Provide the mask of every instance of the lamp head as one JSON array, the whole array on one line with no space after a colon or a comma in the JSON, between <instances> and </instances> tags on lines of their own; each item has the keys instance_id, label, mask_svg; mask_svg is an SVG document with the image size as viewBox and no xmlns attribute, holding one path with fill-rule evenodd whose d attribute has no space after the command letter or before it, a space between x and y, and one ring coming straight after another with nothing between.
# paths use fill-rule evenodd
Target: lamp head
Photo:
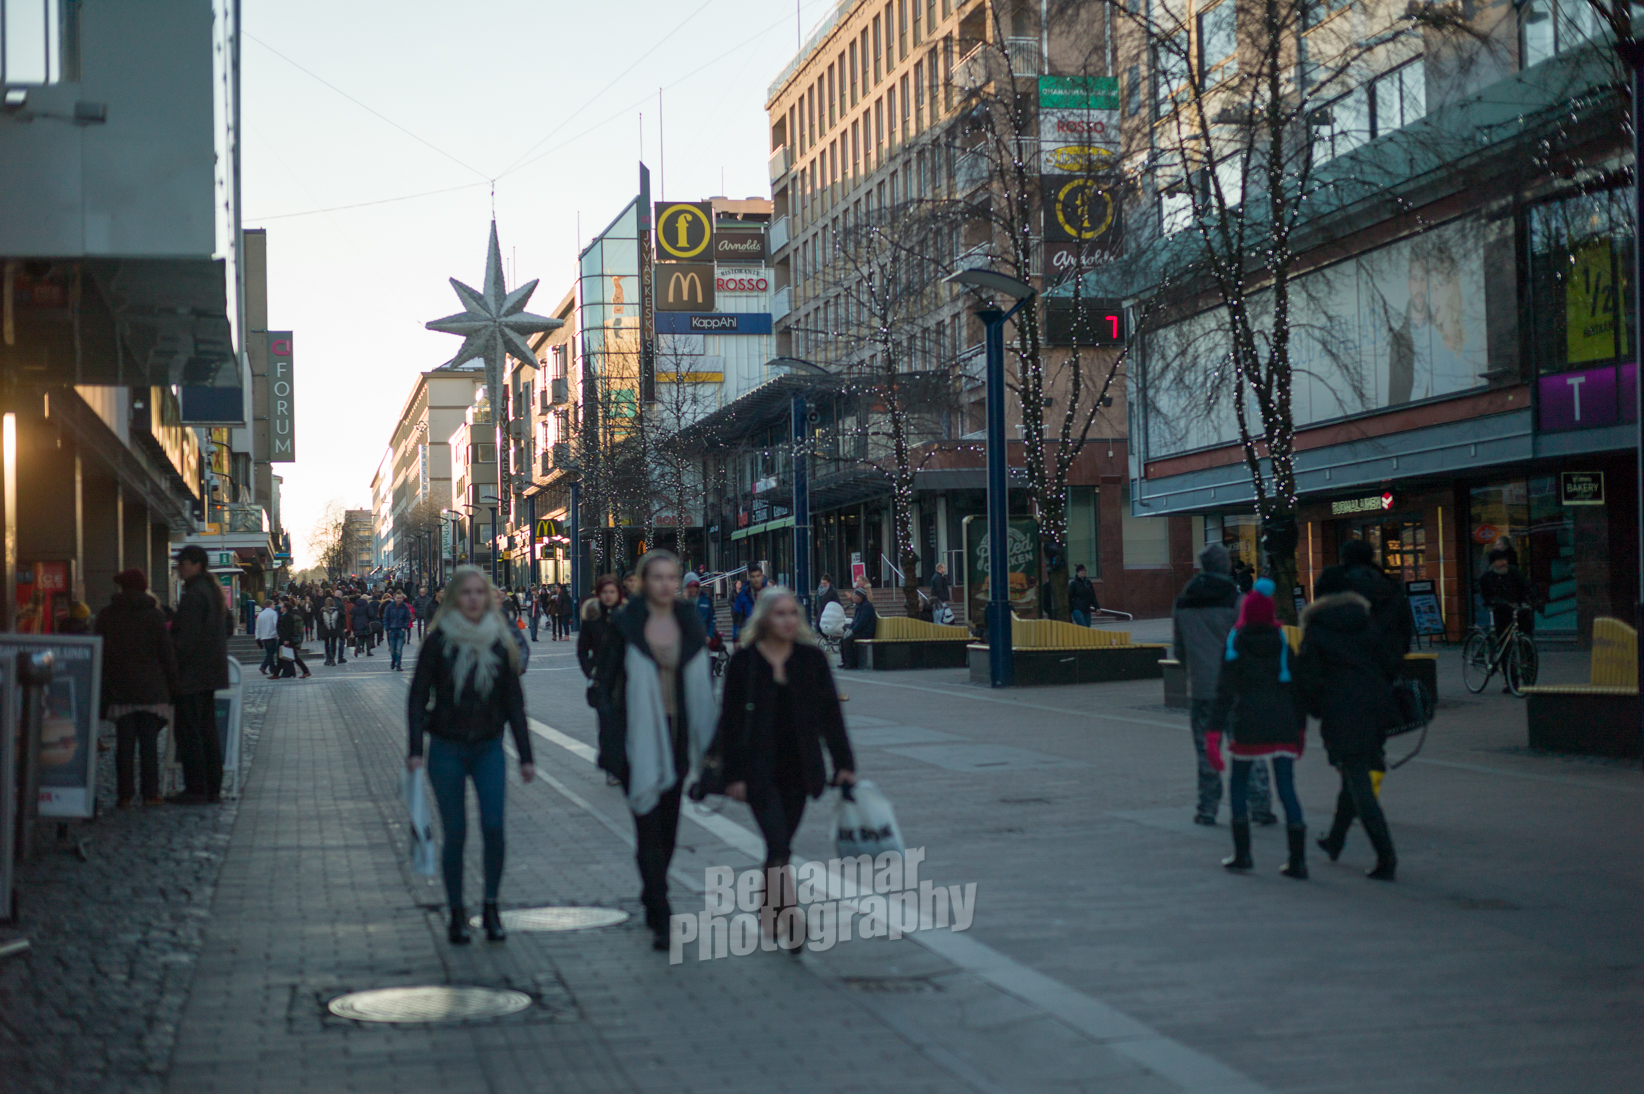
<instances>
[{"instance_id":1,"label":"lamp head","mask_svg":"<svg viewBox=\"0 0 1644 1094\"><path fill-rule=\"evenodd\" d=\"M1025 300L1035 295L1036 290L1026 282L1012 276L983 267L959 270L942 279L946 282L966 288L984 290L1005 295L1017 300Z\"/></svg>"}]
</instances>

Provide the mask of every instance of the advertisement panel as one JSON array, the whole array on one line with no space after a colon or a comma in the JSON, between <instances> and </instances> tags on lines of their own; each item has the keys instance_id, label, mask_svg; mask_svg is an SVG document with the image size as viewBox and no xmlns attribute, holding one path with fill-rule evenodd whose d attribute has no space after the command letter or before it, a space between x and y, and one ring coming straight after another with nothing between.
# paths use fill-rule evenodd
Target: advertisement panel
<instances>
[{"instance_id":1,"label":"advertisement panel","mask_svg":"<svg viewBox=\"0 0 1644 1094\"><path fill-rule=\"evenodd\" d=\"M708 261L713 257L712 245L714 236L712 211L710 202L682 203L656 202L655 207L656 255L660 262Z\"/></svg>"},{"instance_id":2,"label":"advertisement panel","mask_svg":"<svg viewBox=\"0 0 1644 1094\"><path fill-rule=\"evenodd\" d=\"M1023 618L1039 618L1040 551L1038 522L1030 517L1009 520L1008 548L1010 600L1012 612ZM963 528L969 620L985 620L988 600L990 560L986 516L973 515L964 519Z\"/></svg>"},{"instance_id":3,"label":"advertisement panel","mask_svg":"<svg viewBox=\"0 0 1644 1094\"><path fill-rule=\"evenodd\" d=\"M1117 111L1120 105L1118 77L1054 76L1041 76L1038 85L1040 110L1058 110Z\"/></svg>"},{"instance_id":4,"label":"advertisement panel","mask_svg":"<svg viewBox=\"0 0 1644 1094\"><path fill-rule=\"evenodd\" d=\"M772 321L770 313L718 313L710 314L663 312L657 316L658 334L713 334L736 335L767 335L772 333Z\"/></svg>"},{"instance_id":5,"label":"advertisement panel","mask_svg":"<svg viewBox=\"0 0 1644 1094\"><path fill-rule=\"evenodd\" d=\"M770 290L770 270L762 268L720 268L715 277L714 287L717 293L762 293Z\"/></svg>"},{"instance_id":6,"label":"advertisement panel","mask_svg":"<svg viewBox=\"0 0 1644 1094\"><path fill-rule=\"evenodd\" d=\"M1638 370L1636 362L1619 366L1607 365L1598 368L1540 376L1538 380L1539 410L1539 427L1541 432L1560 432L1636 421L1636 389Z\"/></svg>"},{"instance_id":7,"label":"advertisement panel","mask_svg":"<svg viewBox=\"0 0 1644 1094\"><path fill-rule=\"evenodd\" d=\"M715 306L715 267L711 264L683 263L662 263L657 266L655 300L658 311L712 311Z\"/></svg>"},{"instance_id":8,"label":"advertisement panel","mask_svg":"<svg viewBox=\"0 0 1644 1094\"><path fill-rule=\"evenodd\" d=\"M45 688L45 705L40 738L39 811L40 817L91 818L95 812L97 726L99 721L102 640L100 636L61 635L0 635L0 655L14 661L19 652L50 652L54 658L52 682ZM18 717L22 717L22 704L18 704Z\"/></svg>"},{"instance_id":9,"label":"advertisement panel","mask_svg":"<svg viewBox=\"0 0 1644 1094\"><path fill-rule=\"evenodd\" d=\"M1040 172L1047 174L1101 175L1116 172L1120 164L1119 117L1117 110L1040 110Z\"/></svg>"},{"instance_id":10,"label":"advertisement panel","mask_svg":"<svg viewBox=\"0 0 1644 1094\"><path fill-rule=\"evenodd\" d=\"M1083 244L1089 251L1099 254L1112 254L1118 251L1122 242L1121 205L1115 193L1093 178L1077 175L1046 175L1041 178L1043 203L1044 237L1047 241L1061 241Z\"/></svg>"}]
</instances>

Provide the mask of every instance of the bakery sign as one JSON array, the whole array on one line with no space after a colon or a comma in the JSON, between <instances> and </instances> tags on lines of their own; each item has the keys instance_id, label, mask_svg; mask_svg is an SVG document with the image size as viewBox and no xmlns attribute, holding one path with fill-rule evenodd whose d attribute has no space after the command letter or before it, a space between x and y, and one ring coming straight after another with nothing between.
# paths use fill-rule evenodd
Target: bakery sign
<instances>
[{"instance_id":1,"label":"bakery sign","mask_svg":"<svg viewBox=\"0 0 1644 1094\"><path fill-rule=\"evenodd\" d=\"M714 286L716 293L762 293L770 290L769 269L759 268L737 269L733 268L720 268L716 276Z\"/></svg>"}]
</instances>

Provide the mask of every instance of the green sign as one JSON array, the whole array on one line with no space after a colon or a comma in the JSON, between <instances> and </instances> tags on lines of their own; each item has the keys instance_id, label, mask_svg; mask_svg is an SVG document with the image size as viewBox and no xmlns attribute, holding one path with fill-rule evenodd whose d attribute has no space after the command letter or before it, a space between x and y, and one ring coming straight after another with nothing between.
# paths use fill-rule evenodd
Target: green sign
<instances>
[{"instance_id":1,"label":"green sign","mask_svg":"<svg viewBox=\"0 0 1644 1094\"><path fill-rule=\"evenodd\" d=\"M1119 110L1119 81L1115 77L1044 76L1039 78L1039 104L1041 108L1063 109Z\"/></svg>"},{"instance_id":2,"label":"green sign","mask_svg":"<svg viewBox=\"0 0 1644 1094\"><path fill-rule=\"evenodd\" d=\"M1039 618L1040 555L1039 526L1034 518L1020 518L1009 521L1008 552L1011 611L1024 618ZM963 522L966 575L966 592L969 599L969 619L985 620L988 600L990 560L986 516L969 516Z\"/></svg>"}]
</instances>

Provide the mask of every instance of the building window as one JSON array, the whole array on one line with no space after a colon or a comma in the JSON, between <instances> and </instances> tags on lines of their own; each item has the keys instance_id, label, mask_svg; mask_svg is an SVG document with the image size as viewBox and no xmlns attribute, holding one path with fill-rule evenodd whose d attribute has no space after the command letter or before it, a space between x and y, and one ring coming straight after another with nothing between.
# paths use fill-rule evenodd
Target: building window
<instances>
[{"instance_id":1,"label":"building window","mask_svg":"<svg viewBox=\"0 0 1644 1094\"><path fill-rule=\"evenodd\" d=\"M1310 116L1314 137L1313 150L1317 163L1323 163L1419 119L1425 115L1425 68L1423 59L1418 57L1333 100Z\"/></svg>"},{"instance_id":2,"label":"building window","mask_svg":"<svg viewBox=\"0 0 1644 1094\"><path fill-rule=\"evenodd\" d=\"M1608 367L1631 361L1636 337L1631 278L1633 260L1632 191L1630 187L1603 190L1535 205L1528 210L1530 346L1536 372L1543 374Z\"/></svg>"},{"instance_id":3,"label":"building window","mask_svg":"<svg viewBox=\"0 0 1644 1094\"><path fill-rule=\"evenodd\" d=\"M827 126L831 130L836 121L836 105L837 101L836 86L836 73L835 66L830 64L826 73L827 121Z\"/></svg>"},{"instance_id":4,"label":"building window","mask_svg":"<svg viewBox=\"0 0 1644 1094\"><path fill-rule=\"evenodd\" d=\"M875 15L872 21L873 82L876 87L882 77L882 42L881 19L880 15Z\"/></svg>"},{"instance_id":5,"label":"building window","mask_svg":"<svg viewBox=\"0 0 1644 1094\"><path fill-rule=\"evenodd\" d=\"M1602 27L1600 19L1589 0L1528 0L1519 9L1521 36L1521 68L1527 68L1584 44L1600 34Z\"/></svg>"},{"instance_id":6,"label":"building window","mask_svg":"<svg viewBox=\"0 0 1644 1094\"><path fill-rule=\"evenodd\" d=\"M906 60L908 53L909 45L907 35L907 0L897 0L898 30L897 36L898 40L898 54L899 60Z\"/></svg>"},{"instance_id":7,"label":"building window","mask_svg":"<svg viewBox=\"0 0 1644 1094\"><path fill-rule=\"evenodd\" d=\"M1200 12L1197 18L1199 41L1198 55L1201 84L1208 87L1237 73L1236 0L1223 0L1214 7Z\"/></svg>"},{"instance_id":8,"label":"building window","mask_svg":"<svg viewBox=\"0 0 1644 1094\"><path fill-rule=\"evenodd\" d=\"M857 75L858 49L857 43L853 41L849 46L849 80L850 106L854 107L858 100L858 79Z\"/></svg>"},{"instance_id":9,"label":"building window","mask_svg":"<svg viewBox=\"0 0 1644 1094\"><path fill-rule=\"evenodd\" d=\"M1128 68L1125 78L1125 98L1124 113L1126 117L1133 117L1139 113L1142 105L1142 85L1141 70L1139 65L1133 65Z\"/></svg>"},{"instance_id":10,"label":"building window","mask_svg":"<svg viewBox=\"0 0 1644 1094\"><path fill-rule=\"evenodd\" d=\"M1070 573L1079 565L1085 565L1090 580L1101 580L1098 527L1098 489L1090 486L1075 486L1069 488L1067 504L1067 563Z\"/></svg>"},{"instance_id":11,"label":"building window","mask_svg":"<svg viewBox=\"0 0 1644 1094\"><path fill-rule=\"evenodd\" d=\"M79 15L83 0L9 0L0 3L0 86L48 85L81 79Z\"/></svg>"},{"instance_id":12,"label":"building window","mask_svg":"<svg viewBox=\"0 0 1644 1094\"><path fill-rule=\"evenodd\" d=\"M1169 116L1187 92L1191 70L1189 56L1189 32L1185 27L1166 37L1154 46L1153 60L1155 81L1154 94L1156 120Z\"/></svg>"},{"instance_id":13,"label":"building window","mask_svg":"<svg viewBox=\"0 0 1644 1094\"><path fill-rule=\"evenodd\" d=\"M923 79L923 61L915 63L912 77L915 97L914 112L914 133L923 130L924 124L925 89Z\"/></svg>"}]
</instances>

